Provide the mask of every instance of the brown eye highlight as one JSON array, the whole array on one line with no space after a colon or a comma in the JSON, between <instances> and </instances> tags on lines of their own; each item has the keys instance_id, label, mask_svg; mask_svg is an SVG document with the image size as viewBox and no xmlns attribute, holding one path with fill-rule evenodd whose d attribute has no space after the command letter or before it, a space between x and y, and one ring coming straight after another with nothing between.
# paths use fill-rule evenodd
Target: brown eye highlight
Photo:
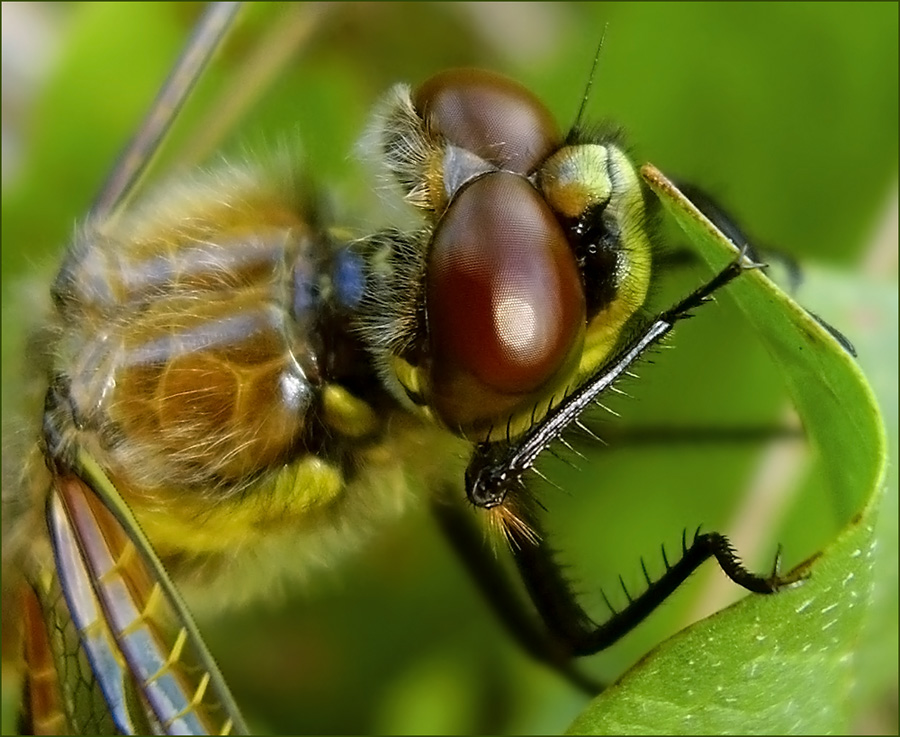
<instances>
[{"instance_id":1,"label":"brown eye highlight","mask_svg":"<svg viewBox=\"0 0 900 737\"><path fill-rule=\"evenodd\" d=\"M561 137L556 124L546 107L527 89L499 74L473 69L456 69L435 75L422 84L413 94L413 104L430 128L453 144L473 153L500 168L522 174L528 174L559 146Z\"/></svg>"},{"instance_id":2,"label":"brown eye highlight","mask_svg":"<svg viewBox=\"0 0 900 737\"><path fill-rule=\"evenodd\" d=\"M446 213L434 235L428 271L427 307L434 368L432 380L437 408L448 423L468 424L481 416L495 416L544 386L564 365L574 348L580 348L585 324L585 304L581 280L564 232L538 193L523 177L497 172L478 179L463 190Z\"/></svg>"}]
</instances>

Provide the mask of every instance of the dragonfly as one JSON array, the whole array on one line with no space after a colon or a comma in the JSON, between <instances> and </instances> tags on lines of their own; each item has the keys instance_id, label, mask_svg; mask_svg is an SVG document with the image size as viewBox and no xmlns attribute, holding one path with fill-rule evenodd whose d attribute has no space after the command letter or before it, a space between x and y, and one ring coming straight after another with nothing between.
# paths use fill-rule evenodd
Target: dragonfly
<instances>
[{"instance_id":1,"label":"dragonfly","mask_svg":"<svg viewBox=\"0 0 900 737\"><path fill-rule=\"evenodd\" d=\"M123 495L122 489L135 486L128 475L146 453L129 448L129 442L142 430L136 425L154 413L158 429L169 424L161 418L168 410L150 406L145 396L141 410L134 410L126 422L77 418L86 406L74 396L70 380L50 376L38 457L32 461L46 483L47 521L40 520L36 526L48 525L52 558L42 553L36 567L28 573L27 603L23 607L28 614L27 632L35 634L33 645L41 645L40 629L45 618L56 622L67 632L66 653L76 652L82 681L91 685L82 695L89 702L72 709L50 710L52 720L65 718L70 726L86 731L109 726L119 731L143 731L148 728L170 732L246 731L245 723L174 586L169 581L168 571L181 554L177 539L195 530L157 524L152 509L137 509L140 501ZM328 304L326 312L346 302L366 317L353 330L343 329L347 335L356 336L356 331L370 334L365 360L354 359L350 364L364 367L358 376L355 369L343 372L327 398L304 398L304 382L324 369L318 365L321 355L333 360L343 350L356 351L354 345L329 345L326 349L309 350L310 365L301 366L302 371L291 376L282 375L280 389L300 402L297 417L305 418L311 411L307 401L321 402L316 412L333 413L324 426L349 438L378 436L377 452L384 451L376 415L389 411L392 418L415 417L408 429L401 427L405 419L393 420L418 442L440 451L454 467L453 479L442 479L443 469L432 482L436 486L466 478L465 492L470 503L492 519L501 536L508 537L518 566L532 589L542 581L555 581L555 573L540 573L546 566L541 550L543 538L536 509L530 507L525 492L510 493L519 489L519 479L532 470L532 461L580 417L582 407L573 401L580 396L577 389L590 386L598 392L614 382L647 348L660 340L688 311L700 307L708 296L751 265L737 260L731 268L653 317L631 348L635 355L617 353L618 341L607 347L600 338L594 338L596 372L579 367L571 371L577 378L559 382L559 399L554 401L555 391L544 397L547 406L540 408L532 397L524 414L516 402L500 410L501 420L479 417L485 391L469 383L468 369L448 368L449 374L440 373L454 356L465 353L470 332L449 353L438 356L441 342L434 338L403 334L397 324L413 319L420 307L408 305L409 313L399 312L386 317L374 318L376 304L388 304L422 278L414 275L411 255L425 237L420 234L385 231L346 242L326 229L317 232L312 224L316 218L299 209L304 217L291 221L288 230L306 232L312 241L326 243L321 261L331 261L324 272L317 256L314 273L325 273L339 293L334 304ZM525 98L545 125L547 114L541 106L533 108L530 96L521 87L488 72L473 78L438 75L410 93L396 92L385 101L379 115L398 118L381 131L382 145L389 157L388 168L411 202L425 211L429 243L436 242L437 235L450 232L455 223L447 217L482 188L497 183L503 197L513 196L502 187L520 188L522 179L535 189L539 176L532 177L535 164L530 162L517 172L509 154L480 151L473 169L468 158L471 146L467 140L457 147L468 153L453 161L451 169L464 181L458 185L442 185L451 192L427 191L427 178L421 178L419 158L431 156L435 147L421 129L422 98L439 97L447 87L455 93L456 85L484 86L516 99ZM291 470L293 478L267 479L279 493L291 494L299 487L316 489L310 508L303 508L298 528L317 516L316 504L328 505L348 481L334 478L333 467L322 470L323 459L334 461L335 450L329 448L325 438L289 436L285 442L290 448L251 447L237 440L224 452L220 445L228 446L229 438L221 434L201 456L199 434L188 443L179 435L178 442L146 454L151 462L143 470L148 474L165 473L167 469L150 467L174 464L178 479L192 478L189 485L221 490L226 497L248 495L263 465L255 466L266 451L276 459L268 464L274 468L302 448L300 455L311 463ZM157 639L169 637L160 659L149 662L144 658L146 643L128 645L132 630L139 634L138 619L132 613L122 626L111 600L106 598L108 580L86 548L97 534L113 546L109 554L113 569L127 570L126 585L140 610L146 605L149 629ZM105 236L119 225L133 227L131 198L139 177L126 163L133 159L143 166L158 143L153 136L151 142L140 142L134 156L125 155L97 199L86 222ZM96 295L84 292L90 259L101 254L90 235L72 247L53 291L61 318L77 324L78 302L87 304L87 314L98 307L89 303ZM588 649L617 640L618 629L627 630L640 620L634 611L654 606L686 573L675 561L659 581L652 582L638 606L606 630L591 635L596 642L581 646ZM686 544L688 568L696 558L717 554L731 576L751 587L773 589L795 582L792 578L770 579L749 575L728 553L725 544L712 537L703 537L697 547ZM539 170L546 183L540 189L548 200L556 197L555 211L566 210L566 217L577 220L584 214L568 202L570 194L554 188L571 162L561 147L558 160L544 152L540 155L555 166ZM445 313L439 287L428 281L426 305L439 305L427 313L433 336L444 324L452 337L458 315L452 299L448 299ZM456 547L471 543L467 518L445 503L443 490L434 507L438 517ZM521 638L532 651L576 682L590 688L559 654L528 634ZM383 252L388 260L389 272L402 274L397 285L387 284L385 294L365 292ZM304 299L316 299L322 287L298 268L291 282ZM216 568L209 551L215 549L216 541L201 542L198 534L195 541L203 564L196 575L206 575L202 568ZM440 387L445 381L453 386L462 380L471 403L460 406ZM296 296L292 304L300 325L298 332L302 341L316 332L312 324L304 324L305 309ZM184 393L215 396L215 386L205 390L187 383L182 391L162 392L165 397L178 398ZM400 131L404 140L421 137L412 162L404 146L391 141ZM627 321L639 311L644 299L638 297L633 308L611 329L617 339ZM202 38L208 27L216 27L215 12L224 13L225 4L217 4L194 38ZM212 510L183 513L192 528L198 518L210 525ZM616 292L616 286L597 287L584 310L596 310L604 289ZM161 337L146 323L142 344L149 351ZM191 408L187 402L172 425L178 433L189 432L183 413ZM553 619L553 603L536 606L547 624ZM203 357L208 336L183 355ZM338 335L343 315L328 316L335 321L323 334ZM102 631L96 650L92 652L88 633L99 626ZM273 440L259 441L263 427L254 427L252 434L259 446L276 441L277 431L272 429ZM617 156L620 151L608 142L601 162L608 168L609 156ZM413 442L405 435L391 451L394 458ZM165 292L173 283L171 272L156 285L145 285ZM211 53L218 43L212 41L190 46L186 58L198 47ZM198 419L216 417L221 408L197 409ZM83 421L103 437L83 440ZM128 462L109 461L112 449L128 454ZM74 591L79 587L92 589L84 602L77 602ZM179 373L157 356L151 363L166 365L167 380ZM228 316L244 318L252 310L227 308ZM217 372L188 364L185 374L207 371L210 378ZM623 269L628 275L639 276L643 266L630 264ZM297 210L298 204L278 201L276 209ZM532 429L553 430L549 439L531 433ZM487 147L494 150L506 139L502 137L490 140ZM502 474L516 478L514 485L496 481ZM571 231L591 231L585 223L574 223ZM68 685L63 677L58 685L65 701ZM416 342L428 342L427 350L418 356ZM80 604L93 609L93 616L78 610ZM102 392L104 388L87 384L84 390ZM181 236L171 235L159 241L177 242ZM186 240L199 243L202 239L192 232ZM564 322L568 325L589 321L586 317ZM123 433L124 443L105 434ZM632 165L623 157L617 165L626 169ZM579 310L578 304L564 304L564 310ZM425 368L433 353L436 369ZM448 289L456 296L462 288L453 284ZM117 664L109 670L98 664L102 661ZM196 206L198 212L210 205L213 199ZM406 93L416 114L408 113ZM253 220L253 233L265 231ZM470 356L476 361L481 360L482 349ZM637 281L634 288L639 293L647 289ZM599 389L588 380L606 381ZM163 383L160 375L144 381ZM50 660L61 660L59 652L50 654ZM585 342L570 336L559 341ZM163 685L163 679L171 676L172 686ZM98 332L96 326L87 329L92 337ZM116 630L117 626L129 631L127 637ZM577 361L566 355L561 364ZM123 375L116 375L117 386L123 383ZM254 173L243 172L252 183ZM389 498L397 486L385 490ZM534 145L529 141L525 148L530 153ZM223 29L231 23L218 19ZM442 136L453 140L453 134L442 132ZM379 344L382 335L388 335L383 346ZM490 192L482 194L486 200L494 196ZM181 96L187 91L176 83ZM501 611L505 602L494 602ZM49 721L44 724L58 726L60 722ZM184 72L174 74L177 83ZM560 141L551 134L554 147ZM263 198L273 203L271 193ZM590 262L591 255L578 258ZM79 563L87 568L73 570ZM621 370L613 359L620 358ZM153 129L149 123L141 132ZM189 681L193 690L183 688ZM161 355L170 356L166 347ZM157 243L156 255L163 247ZM215 436L213 428L204 430ZM195 575L194 570L180 575ZM489 368L478 364L479 371ZM620 194L614 185L610 191ZM599 203L608 194L601 193Z\"/></svg>"}]
</instances>

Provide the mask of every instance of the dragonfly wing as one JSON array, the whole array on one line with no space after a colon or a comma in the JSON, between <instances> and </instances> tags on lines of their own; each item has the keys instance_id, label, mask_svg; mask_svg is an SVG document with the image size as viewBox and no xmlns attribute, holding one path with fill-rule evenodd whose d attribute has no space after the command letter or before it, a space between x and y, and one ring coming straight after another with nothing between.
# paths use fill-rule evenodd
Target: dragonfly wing
<instances>
[{"instance_id":1,"label":"dragonfly wing","mask_svg":"<svg viewBox=\"0 0 900 737\"><path fill-rule=\"evenodd\" d=\"M83 474L56 475L47 508L47 519L62 596L53 597L53 584L47 585L41 598L48 621L51 647L55 630L65 635L65 621L70 620L78 637L75 646L64 636L54 649L69 726L85 733L97 733L103 715L91 714L76 696L80 689L102 694L102 702L116 732L130 734L149 732L168 734L227 734L247 731L224 681L177 592L123 500L95 463L80 464ZM88 673L73 665L74 659L89 663Z\"/></svg>"},{"instance_id":2,"label":"dragonfly wing","mask_svg":"<svg viewBox=\"0 0 900 737\"><path fill-rule=\"evenodd\" d=\"M57 577L48 568L33 588L25 583L20 589L23 652L25 664L23 701L17 730L23 734L46 735L72 733L95 734L114 734L116 729L97 683L59 587Z\"/></svg>"}]
</instances>

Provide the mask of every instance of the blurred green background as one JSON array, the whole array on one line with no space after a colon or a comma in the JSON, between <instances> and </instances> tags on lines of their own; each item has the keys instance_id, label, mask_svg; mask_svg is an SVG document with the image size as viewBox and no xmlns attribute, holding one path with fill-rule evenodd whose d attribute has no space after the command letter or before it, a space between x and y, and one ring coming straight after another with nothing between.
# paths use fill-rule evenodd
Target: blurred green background
<instances>
[{"instance_id":1,"label":"blurred green background","mask_svg":"<svg viewBox=\"0 0 900 737\"><path fill-rule=\"evenodd\" d=\"M208 72L151 177L227 151L239 157L285 141L298 141L336 220L361 233L383 224L371 178L352 151L372 105L394 81L419 82L448 65L477 65L502 71L531 87L566 127L575 117L599 38L606 38L587 116L621 124L636 157L713 192L753 237L812 264L798 297L856 341L892 427L893 474L884 516L885 603L873 625L879 645L860 699L859 731L897 731L896 553L898 12L896 4L628 3L341 4L314 7L259 3L249 9L225 51ZM379 535L367 549L310 584L270 602L201 620L208 642L253 728L272 732L540 733L562 731L587 699L516 650L478 597L423 509ZM854 511L833 498L799 443L642 444L621 436L627 427L731 427L784 422L788 405L777 370L726 297L675 332L672 351L660 351L610 405L623 416L591 418L610 448L590 448L577 470L549 461L542 468L566 492L541 490L551 534L598 619L604 617L600 586L621 606L617 575L640 591L640 555L658 573L660 542L674 552L684 526L732 532L751 566L766 567L779 540L791 566L827 543ZM65 242L151 99L201 9L199 3L31 5L31 17L3 8L3 434L16 426L9 412L25 363L21 349L23 317L35 314L22 284L48 282ZM709 565L636 632L584 666L599 677L613 679L666 636L739 594ZM660 305L695 285L705 273L698 266L664 277L654 298ZM283 48L291 50L267 85L253 60L276 63ZM233 126L227 108L248 97ZM212 131L219 122L229 130L220 142Z\"/></svg>"}]
</instances>

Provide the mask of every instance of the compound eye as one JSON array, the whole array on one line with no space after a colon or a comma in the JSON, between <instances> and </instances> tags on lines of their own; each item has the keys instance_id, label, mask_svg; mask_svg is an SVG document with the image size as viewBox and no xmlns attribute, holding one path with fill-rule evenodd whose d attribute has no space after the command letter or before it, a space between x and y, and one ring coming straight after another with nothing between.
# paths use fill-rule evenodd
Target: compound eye
<instances>
[{"instance_id":1,"label":"compound eye","mask_svg":"<svg viewBox=\"0 0 900 737\"><path fill-rule=\"evenodd\" d=\"M522 177L506 173L493 173L476 180L461 191L441 221L434 235L427 276L427 307L433 358L432 387L435 407L448 424L463 426L500 417L528 396L541 390L567 363L574 349L579 349L585 326L585 303L582 284L573 255L560 225L535 189Z\"/></svg>"},{"instance_id":2,"label":"compound eye","mask_svg":"<svg viewBox=\"0 0 900 737\"><path fill-rule=\"evenodd\" d=\"M495 73L472 69L456 69L435 75L421 85L413 94L413 103L417 111L435 133L443 135L450 143L467 150L502 169L522 174L529 174L551 153L558 147L561 137L555 122L549 112L533 94L516 82Z\"/></svg>"}]
</instances>

